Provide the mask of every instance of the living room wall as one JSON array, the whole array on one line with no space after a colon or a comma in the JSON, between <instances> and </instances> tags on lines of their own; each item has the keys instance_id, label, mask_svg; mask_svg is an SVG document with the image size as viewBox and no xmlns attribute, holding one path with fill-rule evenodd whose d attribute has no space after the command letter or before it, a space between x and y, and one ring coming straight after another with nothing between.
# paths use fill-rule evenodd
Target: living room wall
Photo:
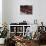
<instances>
[{"instance_id":1,"label":"living room wall","mask_svg":"<svg viewBox=\"0 0 46 46\"><path fill-rule=\"evenodd\" d=\"M38 24L40 24L41 21L43 21L46 26L45 22L46 24L46 8L45 3L46 5L46 0L4 0L3 3L3 12L4 10L3 15L3 23L4 21L8 23L8 24L17 22L18 23L23 21L24 20L28 22L29 24L33 24L35 19L37 19ZM22 15L21 16L20 11L19 8L20 10L20 5L25 5L26 4L34 6L33 7L33 14L29 15Z\"/></svg>"},{"instance_id":2,"label":"living room wall","mask_svg":"<svg viewBox=\"0 0 46 46\"><path fill-rule=\"evenodd\" d=\"M22 22L24 20L28 22L29 24L34 23L34 19L38 19L35 17L37 17L39 13L39 9L38 6L39 8L38 3L40 1L35 2L37 1L31 0L13 0L11 1L12 7L11 5L12 9L12 15L8 18L12 21L10 22L9 20L10 24L11 22ZM28 15L22 14L24 15L20 14L20 5L32 5L33 9L33 14L29 15ZM17 2L17 3L16 4L16 2ZM34 5L35 4L37 5ZM36 9L37 9L37 10L36 11ZM11 17L11 18L10 19L10 17ZM16 21L14 21L14 20L15 20Z\"/></svg>"},{"instance_id":3,"label":"living room wall","mask_svg":"<svg viewBox=\"0 0 46 46\"><path fill-rule=\"evenodd\" d=\"M2 27L2 0L0 0L0 27Z\"/></svg>"}]
</instances>

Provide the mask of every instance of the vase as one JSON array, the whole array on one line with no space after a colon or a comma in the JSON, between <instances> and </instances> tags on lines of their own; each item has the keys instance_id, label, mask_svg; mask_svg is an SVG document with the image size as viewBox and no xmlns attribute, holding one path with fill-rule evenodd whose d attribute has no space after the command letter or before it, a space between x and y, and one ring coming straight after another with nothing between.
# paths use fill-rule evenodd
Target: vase
<instances>
[{"instance_id":1,"label":"vase","mask_svg":"<svg viewBox=\"0 0 46 46\"><path fill-rule=\"evenodd\" d=\"M0 44L4 44L5 38L0 38Z\"/></svg>"}]
</instances>

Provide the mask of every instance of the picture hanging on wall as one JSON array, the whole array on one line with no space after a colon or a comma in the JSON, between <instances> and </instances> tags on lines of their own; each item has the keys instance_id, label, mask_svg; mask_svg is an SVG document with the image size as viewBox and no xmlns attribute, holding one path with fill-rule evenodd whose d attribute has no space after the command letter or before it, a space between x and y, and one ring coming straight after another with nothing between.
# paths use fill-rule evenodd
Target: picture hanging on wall
<instances>
[{"instance_id":1,"label":"picture hanging on wall","mask_svg":"<svg viewBox=\"0 0 46 46\"><path fill-rule=\"evenodd\" d=\"M32 5L20 5L20 13L23 14L21 13L26 14L32 14Z\"/></svg>"}]
</instances>

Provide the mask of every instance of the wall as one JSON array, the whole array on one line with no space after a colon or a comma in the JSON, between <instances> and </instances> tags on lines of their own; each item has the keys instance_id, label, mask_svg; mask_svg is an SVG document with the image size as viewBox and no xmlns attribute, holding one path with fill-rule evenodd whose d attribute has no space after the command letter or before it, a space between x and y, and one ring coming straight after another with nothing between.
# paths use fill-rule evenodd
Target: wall
<instances>
[{"instance_id":1,"label":"wall","mask_svg":"<svg viewBox=\"0 0 46 46\"><path fill-rule=\"evenodd\" d=\"M0 0L0 27L2 27L2 0Z\"/></svg>"},{"instance_id":2,"label":"wall","mask_svg":"<svg viewBox=\"0 0 46 46\"><path fill-rule=\"evenodd\" d=\"M39 20L44 22L44 25L46 25L46 0L40 0L39 5Z\"/></svg>"},{"instance_id":3,"label":"wall","mask_svg":"<svg viewBox=\"0 0 46 46\"><path fill-rule=\"evenodd\" d=\"M7 2L6 1L8 0L2 0L2 22L4 25L4 22L8 23L8 19L7 10Z\"/></svg>"},{"instance_id":4,"label":"wall","mask_svg":"<svg viewBox=\"0 0 46 46\"><path fill-rule=\"evenodd\" d=\"M36 1L32 0L23 0L25 1L21 0L22 1L18 0L4 0L4 14L3 18L5 19L2 19L8 23L16 22L20 22L24 20L25 20L29 23L33 23L35 18L36 20L38 15L39 17L39 10L38 6L39 8L38 3L40 1L34 0ZM21 15L19 11L20 7L20 5L23 5L21 4L25 5L26 4L34 6L33 7L33 14L31 15ZM16 2L17 2L17 3L16 4ZM5 17L4 18L4 16L5 16Z\"/></svg>"},{"instance_id":5,"label":"wall","mask_svg":"<svg viewBox=\"0 0 46 46\"><path fill-rule=\"evenodd\" d=\"M41 21L43 21L45 26L46 24L45 25L46 21L46 18L45 20L46 16L46 8L45 3L46 5L46 0L4 0L4 13L3 11L4 15L3 18L5 19L2 19L8 23L11 23L15 22L13 23L18 22L16 23L21 22L24 20L25 20L30 24L34 23L34 20L37 19L39 25ZM33 7L33 14L31 15L21 15L19 11L20 7L20 5L25 5L26 4L34 6ZM4 18L4 16L5 16L5 17Z\"/></svg>"},{"instance_id":6,"label":"wall","mask_svg":"<svg viewBox=\"0 0 46 46\"><path fill-rule=\"evenodd\" d=\"M12 8L14 12L13 12L14 15L12 15L13 16L13 20L16 20L14 22L21 22L21 21L26 20L30 24L34 22L34 19L38 19L36 18L36 15L38 15L39 14L39 9L38 10L36 10L38 8L38 3L35 3L36 1L33 0L25 0L24 2L23 0L20 1L20 0L18 1L17 0L16 1L15 0L11 2L14 2L13 4L13 7ZM25 4L32 5L33 6L33 14L32 15L21 15L19 11L19 7L20 7L20 5L25 5ZM37 4L37 5L34 5L34 3ZM39 2L38 0L37 2ZM17 2L17 3L14 3ZM14 17L16 17L14 18ZM20 20L18 21L18 20ZM16 5L15 5L16 4ZM37 6L37 7L36 6ZM15 9L16 8L16 9Z\"/></svg>"}]
</instances>

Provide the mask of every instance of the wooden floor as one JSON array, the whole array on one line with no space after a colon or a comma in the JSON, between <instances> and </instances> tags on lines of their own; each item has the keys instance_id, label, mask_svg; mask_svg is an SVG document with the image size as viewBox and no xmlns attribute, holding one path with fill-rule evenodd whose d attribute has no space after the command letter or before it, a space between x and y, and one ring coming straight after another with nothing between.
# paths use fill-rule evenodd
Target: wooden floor
<instances>
[{"instance_id":1,"label":"wooden floor","mask_svg":"<svg viewBox=\"0 0 46 46\"><path fill-rule=\"evenodd\" d=\"M1 44L0 46L5 46Z\"/></svg>"},{"instance_id":2,"label":"wooden floor","mask_svg":"<svg viewBox=\"0 0 46 46\"><path fill-rule=\"evenodd\" d=\"M42 46L46 46L46 45L39 45Z\"/></svg>"},{"instance_id":3,"label":"wooden floor","mask_svg":"<svg viewBox=\"0 0 46 46\"><path fill-rule=\"evenodd\" d=\"M32 46L39 46L38 44L34 44L34 42ZM40 45L41 46L46 46L46 45ZM0 45L0 46L4 46L5 45Z\"/></svg>"}]
</instances>

